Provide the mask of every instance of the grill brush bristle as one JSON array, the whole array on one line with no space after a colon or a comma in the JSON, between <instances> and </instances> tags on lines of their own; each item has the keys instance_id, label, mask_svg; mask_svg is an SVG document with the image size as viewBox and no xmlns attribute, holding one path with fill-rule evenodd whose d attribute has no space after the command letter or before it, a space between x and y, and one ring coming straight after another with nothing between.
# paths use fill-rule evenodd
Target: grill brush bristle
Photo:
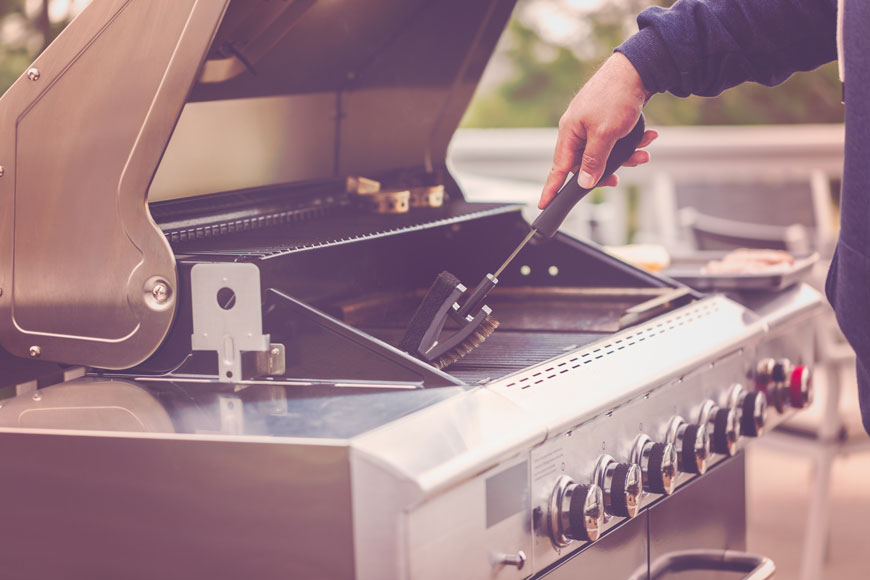
<instances>
[{"instance_id":1,"label":"grill brush bristle","mask_svg":"<svg viewBox=\"0 0 870 580\"><path fill-rule=\"evenodd\" d=\"M500 323L491 315L487 315L473 333L470 334L467 339L463 341L453 348L441 355L437 360L431 361L431 364L440 370L449 366L464 357L482 344L496 329Z\"/></svg>"},{"instance_id":2,"label":"grill brush bristle","mask_svg":"<svg viewBox=\"0 0 870 580\"><path fill-rule=\"evenodd\" d=\"M457 361L479 346L498 327L498 322L492 317L490 309L485 304L477 308L468 302L473 296L465 297L467 288L451 273L445 271L440 273L414 314L398 347L412 355L431 364L437 368L442 369ZM443 330L449 318L460 326L456 329ZM464 296L466 301L460 305Z\"/></svg>"}]
</instances>

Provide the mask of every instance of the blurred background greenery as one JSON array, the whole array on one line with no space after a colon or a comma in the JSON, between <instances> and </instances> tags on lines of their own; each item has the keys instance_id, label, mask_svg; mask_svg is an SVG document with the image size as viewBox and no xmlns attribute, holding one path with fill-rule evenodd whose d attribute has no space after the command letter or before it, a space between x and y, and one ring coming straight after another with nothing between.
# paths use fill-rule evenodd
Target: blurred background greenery
<instances>
[{"instance_id":1,"label":"blurred background greenery","mask_svg":"<svg viewBox=\"0 0 870 580\"><path fill-rule=\"evenodd\" d=\"M465 127L532 127L555 126L570 99L619 43L637 30L636 15L650 5L669 6L676 0L519 0L512 20L502 39L475 98L463 122ZM685 100L668 94L656 96L644 110L649 122L655 125L686 125L808 123L843 122L843 110L836 63L829 64L815 71L796 74L783 84L773 89L749 83L727 91L716 98L691 97Z\"/></svg>"},{"instance_id":2,"label":"blurred background greenery","mask_svg":"<svg viewBox=\"0 0 870 580\"><path fill-rule=\"evenodd\" d=\"M32 61L59 33L63 28L88 2L87 0L0 0L0 95L4 92L24 71Z\"/></svg>"},{"instance_id":3,"label":"blurred background greenery","mask_svg":"<svg viewBox=\"0 0 870 580\"><path fill-rule=\"evenodd\" d=\"M463 123L467 127L544 127L556 125L570 98L618 44L636 30L635 15L650 4L669 5L675 0L519 0L514 16L499 45ZM797 74L775 90L749 83L728 91L717 98L697 98L681 99L668 95L657 96L647 107L646 114L651 124L733 124L842 122L843 112L835 62L816 71ZM0 95L59 32L91 0L0 0Z\"/></svg>"}]
</instances>

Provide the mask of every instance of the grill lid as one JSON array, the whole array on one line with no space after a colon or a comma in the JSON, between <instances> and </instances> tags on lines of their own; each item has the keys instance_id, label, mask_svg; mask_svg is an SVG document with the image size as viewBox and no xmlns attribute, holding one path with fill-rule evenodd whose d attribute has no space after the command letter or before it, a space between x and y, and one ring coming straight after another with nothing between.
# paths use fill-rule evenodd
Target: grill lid
<instances>
[{"instance_id":1,"label":"grill lid","mask_svg":"<svg viewBox=\"0 0 870 580\"><path fill-rule=\"evenodd\" d=\"M310 0L280 1L249 0L231 2L149 193L152 201L287 183L315 181L352 175L375 176L397 170L436 171L444 167L448 146L516 0Z\"/></svg>"},{"instance_id":2,"label":"grill lid","mask_svg":"<svg viewBox=\"0 0 870 580\"><path fill-rule=\"evenodd\" d=\"M172 250L146 210L146 192L228 0L105 0L92 3L56 40L0 99L0 161L5 168L0 190L0 345L14 355L122 369L141 362L157 348L168 330L175 312L176 268Z\"/></svg>"},{"instance_id":3,"label":"grill lid","mask_svg":"<svg viewBox=\"0 0 870 580\"><path fill-rule=\"evenodd\" d=\"M112 368L125 368L140 363L157 349L170 327L176 308L177 275L173 253L146 208L149 187L153 198L186 196L263 185L412 168L430 171L443 168L448 143L516 0L294 0L104 0L91 3L0 99L0 279L0 346L18 356Z\"/></svg>"}]
</instances>

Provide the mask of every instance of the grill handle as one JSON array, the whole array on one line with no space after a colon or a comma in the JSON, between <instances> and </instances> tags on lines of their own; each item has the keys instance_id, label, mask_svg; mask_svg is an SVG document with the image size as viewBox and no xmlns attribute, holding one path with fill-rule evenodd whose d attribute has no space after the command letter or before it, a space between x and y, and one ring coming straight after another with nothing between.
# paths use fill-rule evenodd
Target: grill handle
<instances>
[{"instance_id":1,"label":"grill handle","mask_svg":"<svg viewBox=\"0 0 870 580\"><path fill-rule=\"evenodd\" d=\"M763 556L739 551L704 549L695 549L668 553L651 563L648 577L645 567L634 573L629 580L661 580L669 574L688 571L706 571L743 572L747 574L742 580L767 580L773 577L775 573L775 566L772 560Z\"/></svg>"}]
</instances>

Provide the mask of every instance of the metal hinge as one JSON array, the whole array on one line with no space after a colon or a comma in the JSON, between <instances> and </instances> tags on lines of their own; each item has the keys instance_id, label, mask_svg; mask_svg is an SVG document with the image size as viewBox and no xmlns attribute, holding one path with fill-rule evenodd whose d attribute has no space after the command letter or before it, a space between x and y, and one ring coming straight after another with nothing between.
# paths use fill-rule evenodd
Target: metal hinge
<instances>
[{"instance_id":1,"label":"metal hinge","mask_svg":"<svg viewBox=\"0 0 870 580\"><path fill-rule=\"evenodd\" d=\"M246 376L243 372L253 376L280 375L284 373L284 345L270 343L270 335L262 333L262 307L259 270L254 264L217 263L213 264L196 264L191 271L191 291L193 326L191 341L192 349L198 351L216 351L218 356L219 381L235 382ZM253 352L254 369L242 369L242 352Z\"/></svg>"}]
</instances>

